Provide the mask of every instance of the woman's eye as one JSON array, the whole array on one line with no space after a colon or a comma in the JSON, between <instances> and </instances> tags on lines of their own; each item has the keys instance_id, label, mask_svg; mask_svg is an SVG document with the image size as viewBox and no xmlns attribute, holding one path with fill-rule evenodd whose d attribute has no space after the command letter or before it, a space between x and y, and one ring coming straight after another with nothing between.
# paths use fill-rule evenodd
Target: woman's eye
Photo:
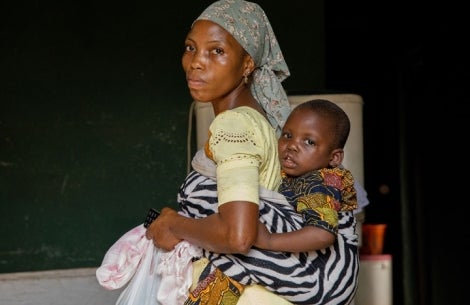
<instances>
[{"instance_id":1,"label":"woman's eye","mask_svg":"<svg viewBox=\"0 0 470 305\"><path fill-rule=\"evenodd\" d=\"M191 45L186 45L185 47L185 51L188 52L190 52L194 50L195 48Z\"/></svg>"},{"instance_id":2,"label":"woman's eye","mask_svg":"<svg viewBox=\"0 0 470 305\"><path fill-rule=\"evenodd\" d=\"M213 51L214 54L219 55L220 55L224 53L223 49L219 48L215 48Z\"/></svg>"}]
</instances>

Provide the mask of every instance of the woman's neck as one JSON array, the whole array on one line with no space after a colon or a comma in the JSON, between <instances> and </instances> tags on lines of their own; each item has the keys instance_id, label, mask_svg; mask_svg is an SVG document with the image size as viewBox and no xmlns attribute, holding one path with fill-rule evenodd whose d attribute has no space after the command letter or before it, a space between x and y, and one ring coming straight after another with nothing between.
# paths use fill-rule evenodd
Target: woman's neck
<instances>
[{"instance_id":1,"label":"woman's neck","mask_svg":"<svg viewBox=\"0 0 470 305\"><path fill-rule=\"evenodd\" d=\"M261 106L253 96L250 91L249 87L244 87L243 90L237 90L233 91L230 95L226 96L224 99L211 102L214 110L215 115L216 115L226 110L228 110L243 106L250 107L258 111L263 115L266 116L265 112Z\"/></svg>"}]
</instances>

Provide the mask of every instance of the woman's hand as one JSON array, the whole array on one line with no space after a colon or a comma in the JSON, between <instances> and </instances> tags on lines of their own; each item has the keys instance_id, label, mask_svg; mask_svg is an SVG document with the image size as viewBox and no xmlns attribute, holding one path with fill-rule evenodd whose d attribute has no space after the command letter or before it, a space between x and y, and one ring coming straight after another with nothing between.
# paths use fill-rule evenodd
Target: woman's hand
<instances>
[{"instance_id":1,"label":"woman's hand","mask_svg":"<svg viewBox=\"0 0 470 305\"><path fill-rule=\"evenodd\" d=\"M171 224L177 222L179 217L183 217L174 210L170 208L166 207L161 210L160 215L151 223L146 232L146 239L152 239L155 246L164 250L168 251L173 249L181 240L174 235L171 230Z\"/></svg>"}]
</instances>

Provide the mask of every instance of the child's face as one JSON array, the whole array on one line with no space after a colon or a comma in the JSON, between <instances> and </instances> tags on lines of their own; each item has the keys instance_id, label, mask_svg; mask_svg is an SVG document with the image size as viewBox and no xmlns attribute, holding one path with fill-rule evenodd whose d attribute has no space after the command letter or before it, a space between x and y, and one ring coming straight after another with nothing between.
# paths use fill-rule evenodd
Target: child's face
<instances>
[{"instance_id":1,"label":"child's face","mask_svg":"<svg viewBox=\"0 0 470 305\"><path fill-rule=\"evenodd\" d=\"M284 125L281 136L278 143L279 156L282 170L289 176L300 176L310 171L328 167L332 158L332 145L333 136L331 131L333 127L328 120L319 116L311 110L305 109L293 111Z\"/></svg>"}]
</instances>

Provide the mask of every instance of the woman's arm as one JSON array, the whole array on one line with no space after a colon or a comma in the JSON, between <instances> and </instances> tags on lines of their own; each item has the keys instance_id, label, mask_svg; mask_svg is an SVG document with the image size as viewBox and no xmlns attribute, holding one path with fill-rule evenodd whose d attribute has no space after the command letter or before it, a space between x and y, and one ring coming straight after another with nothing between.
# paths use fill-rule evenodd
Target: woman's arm
<instances>
[{"instance_id":1,"label":"woman's arm","mask_svg":"<svg viewBox=\"0 0 470 305\"><path fill-rule=\"evenodd\" d=\"M210 127L210 136L205 148L205 156L213 161L208 163L216 166L213 173L217 182L217 206L213 208L214 213L207 214L201 206L200 212L205 215L199 218L193 217L187 218L180 215L173 210L162 209L161 214L149 228L148 236L152 238L157 246L164 249L172 249L179 241L184 240L210 251L220 253L247 253L253 245L257 237L259 214L259 189L261 180L264 187L268 186L275 190L280 180L280 168L276 153L273 153L277 144L276 137L272 128L269 124L257 111L247 107L239 107L235 109L225 111L216 116ZM198 210L197 203L198 199L195 199L194 208Z\"/></svg>"},{"instance_id":2,"label":"woman's arm","mask_svg":"<svg viewBox=\"0 0 470 305\"><path fill-rule=\"evenodd\" d=\"M258 205L251 202L234 201L225 203L219 207L219 212L203 218L197 219L190 218L179 215L175 210L168 208L163 208L160 215L149 227L146 234L147 238L152 239L157 247L167 250L173 249L176 244L182 240L186 240L192 244L217 253L247 253L254 243L257 235L258 209Z\"/></svg>"}]
</instances>

